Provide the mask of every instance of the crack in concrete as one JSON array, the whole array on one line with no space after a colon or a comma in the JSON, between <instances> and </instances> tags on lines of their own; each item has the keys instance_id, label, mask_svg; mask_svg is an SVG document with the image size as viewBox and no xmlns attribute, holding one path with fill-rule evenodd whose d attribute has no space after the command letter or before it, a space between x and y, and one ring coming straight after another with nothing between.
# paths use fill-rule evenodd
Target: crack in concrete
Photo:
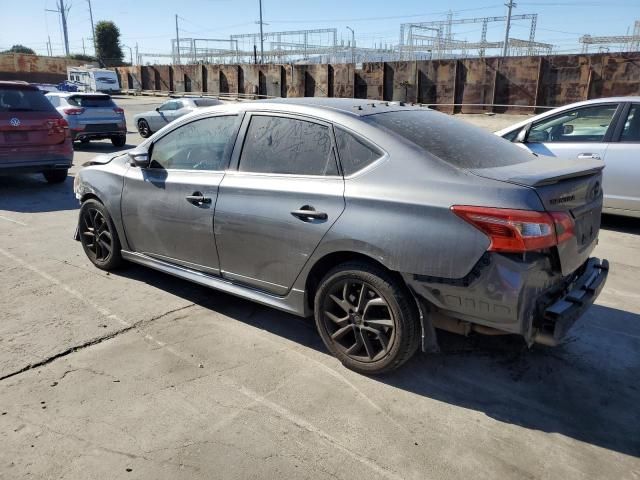
<instances>
[{"instance_id":1,"label":"crack in concrete","mask_svg":"<svg viewBox=\"0 0 640 480\"><path fill-rule=\"evenodd\" d=\"M70 354L104 342L111 339L138 328L176 312L184 310L195 306L195 302L188 305L174 309L148 319L143 319L118 330L93 338L74 346L68 348L43 359L37 362L31 363L13 372L4 375L0 377L0 382L30 370L42 367L51 363Z\"/></svg>"}]
</instances>

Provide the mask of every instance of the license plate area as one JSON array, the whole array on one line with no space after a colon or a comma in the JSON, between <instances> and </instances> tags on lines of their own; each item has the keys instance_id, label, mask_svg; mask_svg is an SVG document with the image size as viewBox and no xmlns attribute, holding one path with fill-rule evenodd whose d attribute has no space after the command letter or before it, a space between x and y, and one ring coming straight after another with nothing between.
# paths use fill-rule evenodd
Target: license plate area
<instances>
[{"instance_id":1,"label":"license plate area","mask_svg":"<svg viewBox=\"0 0 640 480\"><path fill-rule=\"evenodd\" d=\"M3 134L5 142L10 143L20 143L27 142L28 140L28 133L26 132L4 132L4 134Z\"/></svg>"},{"instance_id":2,"label":"license plate area","mask_svg":"<svg viewBox=\"0 0 640 480\"><path fill-rule=\"evenodd\" d=\"M575 219L575 231L577 242L579 247L585 247L590 245L597 238L600 227L601 217L600 210L592 208L586 211L581 212L580 216Z\"/></svg>"}]
</instances>

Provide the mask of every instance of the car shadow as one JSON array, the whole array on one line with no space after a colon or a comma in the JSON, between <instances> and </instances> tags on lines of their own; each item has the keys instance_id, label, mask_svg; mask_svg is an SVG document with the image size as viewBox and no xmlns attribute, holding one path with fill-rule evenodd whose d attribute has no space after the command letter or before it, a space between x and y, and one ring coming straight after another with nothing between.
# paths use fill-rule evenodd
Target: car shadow
<instances>
[{"instance_id":1,"label":"car shadow","mask_svg":"<svg viewBox=\"0 0 640 480\"><path fill-rule=\"evenodd\" d=\"M615 231L621 233L640 234L640 218L629 217L609 214L603 214L601 221L601 229Z\"/></svg>"},{"instance_id":2,"label":"car shadow","mask_svg":"<svg viewBox=\"0 0 640 480\"><path fill-rule=\"evenodd\" d=\"M41 174L0 176L0 210L29 213L74 210L79 208L79 204L73 193L73 176L68 175L64 182L57 184L48 184Z\"/></svg>"},{"instance_id":3,"label":"car shadow","mask_svg":"<svg viewBox=\"0 0 640 480\"><path fill-rule=\"evenodd\" d=\"M97 154L102 154L122 152L136 147L136 145L128 143L121 147L117 147L112 144L110 140L106 140L104 141L92 141L88 143L84 144L78 142L74 142L74 151L83 152L93 152Z\"/></svg>"},{"instance_id":4,"label":"car shadow","mask_svg":"<svg viewBox=\"0 0 640 480\"><path fill-rule=\"evenodd\" d=\"M595 304L575 326L566 344L555 348L536 346L529 349L519 337L460 336L439 331L440 354L416 354L405 366L390 374L372 380L458 407L475 410L501 422L550 433L560 434L583 442L629 455L640 456L640 315ZM303 319L245 300L135 265L129 265L118 274L150 285L186 299L198 305L318 351L328 354L317 333L312 319Z\"/></svg>"}]
</instances>

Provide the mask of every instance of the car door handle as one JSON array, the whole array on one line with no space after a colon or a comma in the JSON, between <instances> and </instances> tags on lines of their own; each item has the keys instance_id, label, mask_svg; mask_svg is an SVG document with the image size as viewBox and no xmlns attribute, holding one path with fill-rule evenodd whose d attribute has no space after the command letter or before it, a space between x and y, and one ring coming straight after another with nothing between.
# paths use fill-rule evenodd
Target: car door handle
<instances>
[{"instance_id":1,"label":"car door handle","mask_svg":"<svg viewBox=\"0 0 640 480\"><path fill-rule=\"evenodd\" d=\"M193 194L185 197L187 201L195 205L201 206L202 205L211 203L211 199L212 198L206 197L200 192L194 192Z\"/></svg>"},{"instance_id":2,"label":"car door handle","mask_svg":"<svg viewBox=\"0 0 640 480\"><path fill-rule=\"evenodd\" d=\"M601 156L599 154L595 153L581 153L576 157L579 159L588 159L601 160Z\"/></svg>"},{"instance_id":3,"label":"car door handle","mask_svg":"<svg viewBox=\"0 0 640 480\"><path fill-rule=\"evenodd\" d=\"M297 210L291 211L292 215L304 221L315 220L326 220L328 217L327 213L321 212L316 211L314 207L306 205Z\"/></svg>"}]
</instances>

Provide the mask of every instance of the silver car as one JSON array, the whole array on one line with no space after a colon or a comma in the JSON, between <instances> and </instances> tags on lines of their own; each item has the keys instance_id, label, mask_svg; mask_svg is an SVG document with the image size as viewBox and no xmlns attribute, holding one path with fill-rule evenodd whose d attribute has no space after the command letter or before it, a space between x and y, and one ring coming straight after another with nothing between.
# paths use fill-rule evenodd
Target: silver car
<instances>
[{"instance_id":1,"label":"silver car","mask_svg":"<svg viewBox=\"0 0 640 480\"><path fill-rule=\"evenodd\" d=\"M585 101L572 104L549 111L499 131L495 133L540 155L576 159L589 163L594 160L606 165L603 178L604 202L603 212L636 217L640 217L640 135L640 97L618 97Z\"/></svg>"},{"instance_id":2,"label":"silver car","mask_svg":"<svg viewBox=\"0 0 640 480\"><path fill-rule=\"evenodd\" d=\"M79 141L83 143L88 143L92 140L110 139L115 147L123 147L126 143L126 122L123 109L117 106L109 95L101 93L51 92L45 96L68 123L73 141Z\"/></svg>"},{"instance_id":3,"label":"silver car","mask_svg":"<svg viewBox=\"0 0 640 480\"><path fill-rule=\"evenodd\" d=\"M134 117L134 121L139 133L143 138L147 138L153 133L180 117L192 112L199 108L215 106L224 103L219 100L213 98L195 97L184 97L168 100L154 110L141 113Z\"/></svg>"},{"instance_id":4,"label":"silver car","mask_svg":"<svg viewBox=\"0 0 640 480\"><path fill-rule=\"evenodd\" d=\"M398 367L420 347L433 350L437 345L435 327L462 333L518 334L529 343L556 344L599 294L607 278L608 262L589 257L598 238L602 203L601 162L537 158L495 136L443 114L425 108L365 100L304 98L227 105L196 111L162 130L128 153L96 158L75 176L74 192L81 204L77 235L88 258L99 268L111 270L127 260L301 316L315 316L316 326L327 348L348 367L364 373L381 373Z\"/></svg>"}]
</instances>

